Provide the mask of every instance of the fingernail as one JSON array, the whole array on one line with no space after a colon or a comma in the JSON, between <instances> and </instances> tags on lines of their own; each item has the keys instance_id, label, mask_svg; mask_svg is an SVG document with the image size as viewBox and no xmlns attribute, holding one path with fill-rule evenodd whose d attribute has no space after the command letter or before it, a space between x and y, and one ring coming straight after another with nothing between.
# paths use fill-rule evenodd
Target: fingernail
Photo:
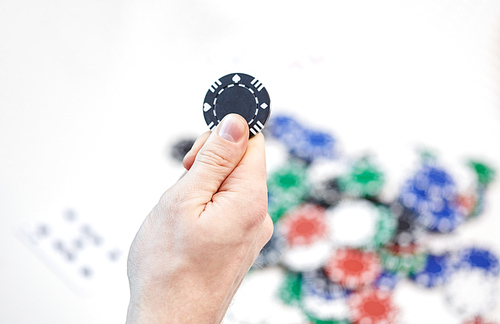
<instances>
[{"instance_id":1,"label":"fingernail","mask_svg":"<svg viewBox=\"0 0 500 324\"><path fill-rule=\"evenodd\" d=\"M235 115L230 114L230 115L225 116L220 125L218 131L218 135L228 141L233 142L238 142L242 137L244 133L245 128L240 118Z\"/></svg>"}]
</instances>

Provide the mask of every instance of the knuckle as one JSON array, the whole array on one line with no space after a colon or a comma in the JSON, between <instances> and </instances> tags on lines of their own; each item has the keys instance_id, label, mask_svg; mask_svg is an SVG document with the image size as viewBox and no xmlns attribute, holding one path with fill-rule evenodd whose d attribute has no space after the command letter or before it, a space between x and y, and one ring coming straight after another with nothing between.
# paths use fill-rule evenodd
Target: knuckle
<instances>
[{"instance_id":1,"label":"knuckle","mask_svg":"<svg viewBox=\"0 0 500 324\"><path fill-rule=\"evenodd\" d=\"M198 155L198 162L205 165L212 167L228 169L232 169L234 166L234 162L232 161L232 157L228 150L223 147L216 146L215 149L206 149L201 151Z\"/></svg>"}]
</instances>

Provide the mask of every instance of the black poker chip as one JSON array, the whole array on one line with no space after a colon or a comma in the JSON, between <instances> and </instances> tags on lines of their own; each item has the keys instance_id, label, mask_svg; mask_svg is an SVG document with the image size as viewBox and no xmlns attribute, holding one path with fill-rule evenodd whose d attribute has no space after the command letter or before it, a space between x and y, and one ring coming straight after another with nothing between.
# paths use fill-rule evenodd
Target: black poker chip
<instances>
[{"instance_id":1,"label":"black poker chip","mask_svg":"<svg viewBox=\"0 0 500 324\"><path fill-rule=\"evenodd\" d=\"M263 129L270 115L270 97L264 85L257 79L247 74L239 73L232 73L222 77L214 82L210 87L206 94L203 106L204 118L210 130L213 130L227 114L236 113L245 118L249 126L249 137L251 138Z\"/></svg>"}]
</instances>

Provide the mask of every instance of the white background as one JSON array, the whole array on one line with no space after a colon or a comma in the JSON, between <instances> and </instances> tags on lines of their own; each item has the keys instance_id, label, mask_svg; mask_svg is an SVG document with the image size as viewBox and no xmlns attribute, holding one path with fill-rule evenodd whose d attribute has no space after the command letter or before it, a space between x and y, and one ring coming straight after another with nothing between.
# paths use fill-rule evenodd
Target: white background
<instances>
[{"instance_id":1,"label":"white background","mask_svg":"<svg viewBox=\"0 0 500 324\"><path fill-rule=\"evenodd\" d=\"M500 1L315 1L94 1L0 1L0 323L124 323L128 298L125 261L112 279L98 293L84 298L75 294L19 240L15 233L20 223L31 218L55 217L69 206L127 249L138 227L164 190L174 183L182 171L167 159L166 147L184 134L195 136L207 129L202 116L202 100L210 84L225 73L242 72L259 77L270 93L274 111L294 114L310 125L335 133L346 154L376 153L385 164L395 183L406 165L407 150L419 145L430 147L451 161L478 156L500 170L499 44L500 36ZM403 323L460 323L444 306L439 293L402 285L395 293L404 314ZM453 239L461 243L477 242L500 252L500 186L497 181L489 191L487 211L479 221L463 226ZM489 315L500 321L499 307Z\"/></svg>"}]
</instances>

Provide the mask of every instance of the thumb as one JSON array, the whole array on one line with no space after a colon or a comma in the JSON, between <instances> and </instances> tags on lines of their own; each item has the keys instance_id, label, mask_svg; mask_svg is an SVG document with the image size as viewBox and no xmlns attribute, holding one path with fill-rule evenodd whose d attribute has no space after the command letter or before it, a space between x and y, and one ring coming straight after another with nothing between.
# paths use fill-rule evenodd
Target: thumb
<instances>
[{"instance_id":1,"label":"thumb","mask_svg":"<svg viewBox=\"0 0 500 324\"><path fill-rule=\"evenodd\" d=\"M180 185L187 185L190 190L186 190L185 194L192 198L201 198L200 203L205 204L211 200L213 195L218 191L220 186L236 167L239 163L246 152L248 141L248 124L244 118L236 114L229 114L223 119L214 132L209 137L197 155L192 167L182 179Z\"/></svg>"}]
</instances>

